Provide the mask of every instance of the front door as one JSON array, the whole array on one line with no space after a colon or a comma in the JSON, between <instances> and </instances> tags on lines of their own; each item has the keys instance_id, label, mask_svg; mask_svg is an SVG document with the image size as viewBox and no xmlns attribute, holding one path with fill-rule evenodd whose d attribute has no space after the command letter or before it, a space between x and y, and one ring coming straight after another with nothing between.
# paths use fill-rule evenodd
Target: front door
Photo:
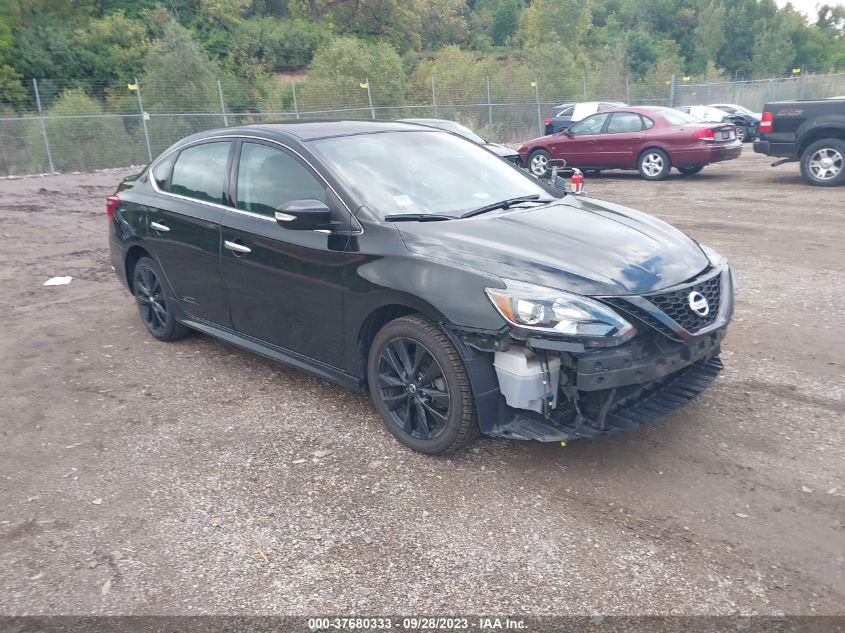
<instances>
[{"instance_id":1,"label":"front door","mask_svg":"<svg viewBox=\"0 0 845 633\"><path fill-rule=\"evenodd\" d=\"M609 113L605 112L596 114L578 122L569 129L569 135L561 133L549 145L550 153L553 158L561 158L565 159L569 167L596 167L603 166L599 150L602 130Z\"/></svg>"},{"instance_id":2,"label":"front door","mask_svg":"<svg viewBox=\"0 0 845 633\"><path fill-rule=\"evenodd\" d=\"M334 205L323 181L293 154L275 145L243 141L240 146L233 197L238 211L225 211L222 221L222 271L233 327L240 333L343 369L345 365L343 321L343 271L348 258L343 241L325 232L284 229L274 220L274 213L279 207L292 200L315 199Z\"/></svg>"},{"instance_id":3,"label":"front door","mask_svg":"<svg viewBox=\"0 0 845 633\"><path fill-rule=\"evenodd\" d=\"M174 161L167 159L155 167L151 176L163 194L156 197L156 205L148 214L148 239L152 253L158 260L180 306L187 314L224 326L230 324L220 273L220 221L232 142L216 141L191 146L179 152Z\"/></svg>"}]
</instances>

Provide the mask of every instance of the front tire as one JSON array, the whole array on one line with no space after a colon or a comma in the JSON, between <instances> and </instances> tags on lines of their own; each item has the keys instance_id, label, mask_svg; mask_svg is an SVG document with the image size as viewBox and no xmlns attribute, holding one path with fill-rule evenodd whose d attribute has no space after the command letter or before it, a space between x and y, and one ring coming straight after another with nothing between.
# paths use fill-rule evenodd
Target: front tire
<instances>
[{"instance_id":1,"label":"front tire","mask_svg":"<svg viewBox=\"0 0 845 633\"><path fill-rule=\"evenodd\" d=\"M551 172L550 164L551 156L547 150L539 149L531 153L528 158L528 168L533 175L539 178L545 178L549 176Z\"/></svg>"},{"instance_id":2,"label":"front tire","mask_svg":"<svg viewBox=\"0 0 845 633\"><path fill-rule=\"evenodd\" d=\"M749 138L749 132L747 127L740 125L736 125L736 134L737 138L741 143L745 143Z\"/></svg>"},{"instance_id":3,"label":"front tire","mask_svg":"<svg viewBox=\"0 0 845 633\"><path fill-rule=\"evenodd\" d=\"M154 260L149 257L141 257L136 263L132 272L132 287L140 317L147 330L152 336L161 341L173 341L184 337L190 332L189 328L179 323L175 317L175 300L169 295L164 277L159 267Z\"/></svg>"},{"instance_id":4,"label":"front tire","mask_svg":"<svg viewBox=\"0 0 845 633\"><path fill-rule=\"evenodd\" d=\"M816 186L836 186L845 183L845 141L833 138L818 140L805 149L800 160L800 166L802 177L808 184Z\"/></svg>"},{"instance_id":5,"label":"front tire","mask_svg":"<svg viewBox=\"0 0 845 633\"><path fill-rule=\"evenodd\" d=\"M668 156L663 150L652 148L644 151L640 156L638 162L638 169L640 174L643 179L653 181L663 180L668 176L672 166L671 162Z\"/></svg>"},{"instance_id":6,"label":"front tire","mask_svg":"<svg viewBox=\"0 0 845 633\"><path fill-rule=\"evenodd\" d=\"M430 455L437 455L460 450L478 437L480 433L476 418L473 395L465 368L458 352L440 328L420 316L405 316L390 322L377 333L370 348L367 373L371 397L386 427L401 443L415 451Z\"/></svg>"}]
</instances>

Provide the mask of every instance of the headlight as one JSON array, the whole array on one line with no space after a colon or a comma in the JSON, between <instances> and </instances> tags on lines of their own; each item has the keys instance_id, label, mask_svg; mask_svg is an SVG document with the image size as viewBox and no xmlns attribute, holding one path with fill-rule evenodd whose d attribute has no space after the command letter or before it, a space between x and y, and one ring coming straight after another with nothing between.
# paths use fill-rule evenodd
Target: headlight
<instances>
[{"instance_id":1,"label":"headlight","mask_svg":"<svg viewBox=\"0 0 845 633\"><path fill-rule=\"evenodd\" d=\"M501 315L511 324L523 329L576 337L591 345L616 345L627 341L636 334L636 329L610 308L592 299L546 287L505 279L506 289L486 288L486 294Z\"/></svg>"}]
</instances>

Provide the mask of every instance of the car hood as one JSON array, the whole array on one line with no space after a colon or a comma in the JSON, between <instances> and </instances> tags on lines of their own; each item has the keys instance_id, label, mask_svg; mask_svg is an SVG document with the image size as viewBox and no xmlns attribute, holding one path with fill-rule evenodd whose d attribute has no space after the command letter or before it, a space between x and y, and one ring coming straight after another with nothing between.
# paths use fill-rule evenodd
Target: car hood
<instances>
[{"instance_id":1,"label":"car hood","mask_svg":"<svg viewBox=\"0 0 845 633\"><path fill-rule=\"evenodd\" d=\"M511 156L518 155L517 151L500 144L492 143L485 143L484 147L498 155L502 157L506 157Z\"/></svg>"},{"instance_id":2,"label":"car hood","mask_svg":"<svg viewBox=\"0 0 845 633\"><path fill-rule=\"evenodd\" d=\"M696 242L670 225L649 215L611 203L591 199L568 197L540 207L497 211L467 219L397 225L406 246L412 253L452 262L497 276L546 286L586 295L613 295L640 294L658 290L686 281L706 268L709 261Z\"/></svg>"}]
</instances>

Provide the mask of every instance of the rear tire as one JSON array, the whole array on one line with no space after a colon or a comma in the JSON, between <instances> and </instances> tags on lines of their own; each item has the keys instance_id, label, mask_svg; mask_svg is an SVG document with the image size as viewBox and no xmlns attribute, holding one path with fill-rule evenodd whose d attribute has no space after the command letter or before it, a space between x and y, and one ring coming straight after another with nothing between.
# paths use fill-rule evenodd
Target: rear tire
<instances>
[{"instance_id":1,"label":"rear tire","mask_svg":"<svg viewBox=\"0 0 845 633\"><path fill-rule=\"evenodd\" d=\"M546 178L551 174L550 162L552 159L548 151L541 149L533 151L529 156L527 161L529 171L535 176L539 178Z\"/></svg>"},{"instance_id":2,"label":"rear tire","mask_svg":"<svg viewBox=\"0 0 845 633\"><path fill-rule=\"evenodd\" d=\"M802 177L808 184L816 186L836 186L845 183L845 141L834 138L818 140L805 149L801 156L800 165Z\"/></svg>"},{"instance_id":3,"label":"rear tire","mask_svg":"<svg viewBox=\"0 0 845 633\"><path fill-rule=\"evenodd\" d=\"M736 127L736 135L738 140L743 143L749 140L749 131L747 127L738 125Z\"/></svg>"},{"instance_id":4,"label":"rear tire","mask_svg":"<svg viewBox=\"0 0 845 633\"><path fill-rule=\"evenodd\" d=\"M638 162L638 169L642 178L647 180L654 181L664 180L669 174L672 164L668 156L664 151L655 148L651 148L644 151L640 156Z\"/></svg>"},{"instance_id":5,"label":"rear tire","mask_svg":"<svg viewBox=\"0 0 845 633\"><path fill-rule=\"evenodd\" d=\"M704 168L703 164L699 166L685 167L677 167L678 171L685 176L689 176L694 175L700 172Z\"/></svg>"},{"instance_id":6,"label":"rear tire","mask_svg":"<svg viewBox=\"0 0 845 633\"><path fill-rule=\"evenodd\" d=\"M405 316L390 322L377 333L370 348L367 373L370 393L376 408L388 430L403 444L414 451L430 455L437 455L458 451L476 439L480 434L474 406L474 398L463 362L454 346L438 326L419 316Z\"/></svg>"},{"instance_id":7,"label":"rear tire","mask_svg":"<svg viewBox=\"0 0 845 633\"><path fill-rule=\"evenodd\" d=\"M161 341L173 341L184 337L189 334L191 330L177 321L175 317L175 301L168 291L168 287L160 268L154 260L149 257L142 257L136 262L132 272L132 287L140 317L147 330L152 336Z\"/></svg>"}]
</instances>

